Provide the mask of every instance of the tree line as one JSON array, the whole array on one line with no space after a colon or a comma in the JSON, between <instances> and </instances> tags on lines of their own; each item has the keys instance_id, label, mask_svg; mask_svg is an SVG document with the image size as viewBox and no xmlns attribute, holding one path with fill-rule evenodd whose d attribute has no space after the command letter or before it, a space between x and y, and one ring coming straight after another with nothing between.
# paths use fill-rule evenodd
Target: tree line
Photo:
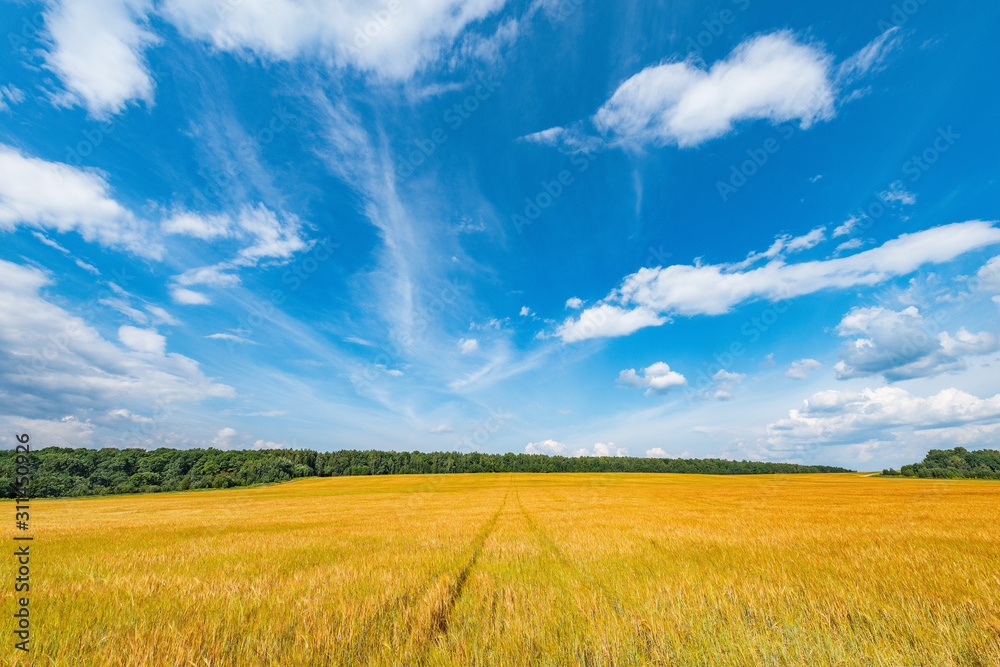
<instances>
[{"instance_id":1,"label":"tree line","mask_svg":"<svg viewBox=\"0 0 1000 667\"><path fill-rule=\"evenodd\" d=\"M617 457L572 457L507 453L501 454L444 452L340 451L325 453L303 450L137 449L97 449L48 447L29 453L29 493L31 497L69 497L239 487L312 476L330 477L338 476L504 472L550 473L555 472L614 472L748 474L850 472L840 467L712 459L668 459ZM0 497L14 497L16 471L14 451L5 451L0 456Z\"/></svg>"},{"instance_id":2,"label":"tree line","mask_svg":"<svg viewBox=\"0 0 1000 667\"><path fill-rule=\"evenodd\" d=\"M940 450L930 450L922 462L902 466L900 470L886 469L881 473L885 476L898 476L928 478L941 478L1000 479L1000 451L987 449L975 451L970 451L962 447L957 447L952 449Z\"/></svg>"}]
</instances>

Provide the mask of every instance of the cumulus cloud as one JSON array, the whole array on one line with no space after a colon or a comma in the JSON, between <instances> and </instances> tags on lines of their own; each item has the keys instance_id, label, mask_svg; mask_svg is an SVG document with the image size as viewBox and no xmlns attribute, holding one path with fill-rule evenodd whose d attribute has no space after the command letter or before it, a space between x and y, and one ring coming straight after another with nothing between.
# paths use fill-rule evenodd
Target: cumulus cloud
<instances>
[{"instance_id":1,"label":"cumulus cloud","mask_svg":"<svg viewBox=\"0 0 1000 667\"><path fill-rule=\"evenodd\" d=\"M132 100L142 100L149 104L153 102L154 84L145 60L145 50L160 40L148 28L148 16L152 9L150 0L50 0L45 16L45 25L50 44L45 56L47 67L56 73L73 100L82 103L93 117L104 118L119 112Z\"/></svg>"},{"instance_id":2,"label":"cumulus cloud","mask_svg":"<svg viewBox=\"0 0 1000 667\"><path fill-rule=\"evenodd\" d=\"M605 303L586 309L578 318L568 317L556 332L566 344L596 337L613 337L627 335L642 328L661 325L667 321L667 319L646 308L640 306L629 310L615 305Z\"/></svg>"},{"instance_id":3,"label":"cumulus cloud","mask_svg":"<svg viewBox=\"0 0 1000 667\"><path fill-rule=\"evenodd\" d=\"M583 306L583 300L577 297L572 297L567 300L565 304L565 308L577 310Z\"/></svg>"},{"instance_id":4,"label":"cumulus cloud","mask_svg":"<svg viewBox=\"0 0 1000 667\"><path fill-rule=\"evenodd\" d=\"M609 456L616 457L628 456L628 451L624 448L617 447L612 443L595 443L591 449L580 448L568 453L569 449L565 444L551 439L535 443L529 443L525 449L525 453L530 454L560 455L564 456L581 457Z\"/></svg>"},{"instance_id":5,"label":"cumulus cloud","mask_svg":"<svg viewBox=\"0 0 1000 667\"><path fill-rule=\"evenodd\" d=\"M764 121L775 123L794 121L804 128L833 117L842 88L879 67L894 44L893 29L882 35L835 68L832 57L821 44L806 43L787 30L752 37L741 43L726 57L707 68L695 60L664 62L644 69L623 82L590 120L606 141L613 144L694 146L729 133L741 122ZM524 137L528 141L559 147L569 152L592 149L602 141L576 128L553 127Z\"/></svg>"},{"instance_id":6,"label":"cumulus cloud","mask_svg":"<svg viewBox=\"0 0 1000 667\"><path fill-rule=\"evenodd\" d=\"M534 317L535 313L527 306L522 306L518 314L523 317Z\"/></svg>"},{"instance_id":7,"label":"cumulus cloud","mask_svg":"<svg viewBox=\"0 0 1000 667\"><path fill-rule=\"evenodd\" d=\"M684 458L690 457L690 453L686 451L679 455L672 455L668 453L663 449L658 447L646 450L646 458L665 458L669 459Z\"/></svg>"},{"instance_id":8,"label":"cumulus cloud","mask_svg":"<svg viewBox=\"0 0 1000 667\"><path fill-rule=\"evenodd\" d=\"M672 62L646 68L623 83L595 115L594 123L602 133L629 142L692 146L732 131L734 123L745 120L798 121L803 128L833 116L835 95L830 78L831 57L819 47L801 43L788 31L753 38L742 43L725 59L705 70L691 62Z\"/></svg>"},{"instance_id":9,"label":"cumulus cloud","mask_svg":"<svg viewBox=\"0 0 1000 667\"><path fill-rule=\"evenodd\" d=\"M955 388L949 388L927 397L916 396L901 388L889 386L857 392L831 390L817 393L803 402L803 409L790 411L788 417L769 424L766 429L766 442L784 446L807 442L818 442L826 444L851 444L895 440L903 435L943 429L953 432L957 428L965 429L995 425L1000 421L1000 395L982 399Z\"/></svg>"},{"instance_id":10,"label":"cumulus cloud","mask_svg":"<svg viewBox=\"0 0 1000 667\"><path fill-rule=\"evenodd\" d=\"M556 331L567 342L596 337L609 337L627 335L643 327L664 324L670 315L716 315L726 313L743 302L761 298L774 301L796 297L824 290L877 284L893 277L909 274L926 264L948 262L969 251L1000 243L1000 230L991 222L969 221L941 226L900 236L877 247L852 255L823 260L787 263L781 256L753 269L740 268L741 264L673 265L663 268L644 268L626 277L620 286L598 305L582 311L578 318L568 318Z\"/></svg>"},{"instance_id":11,"label":"cumulus cloud","mask_svg":"<svg viewBox=\"0 0 1000 667\"><path fill-rule=\"evenodd\" d=\"M479 349L479 344L477 339L466 339L464 338L459 341L459 348L462 354L469 354L474 352Z\"/></svg>"},{"instance_id":12,"label":"cumulus cloud","mask_svg":"<svg viewBox=\"0 0 1000 667\"><path fill-rule=\"evenodd\" d=\"M726 371L725 369L720 369L711 378L712 384L702 392L705 397L717 400L728 400L732 398L732 393L742 382L746 374Z\"/></svg>"},{"instance_id":13,"label":"cumulus cloud","mask_svg":"<svg viewBox=\"0 0 1000 667\"><path fill-rule=\"evenodd\" d=\"M661 362L657 362L637 373L635 369L621 370L617 382L627 387L640 388L646 388L646 395L653 393L665 393L673 387L685 385L687 381L683 375L671 370L668 364Z\"/></svg>"},{"instance_id":14,"label":"cumulus cloud","mask_svg":"<svg viewBox=\"0 0 1000 667\"><path fill-rule=\"evenodd\" d=\"M565 444L551 439L549 439L535 443L529 443L525 448L525 454L564 455L567 449Z\"/></svg>"},{"instance_id":15,"label":"cumulus cloud","mask_svg":"<svg viewBox=\"0 0 1000 667\"><path fill-rule=\"evenodd\" d=\"M856 337L846 343L840 352L841 361L835 365L837 376L842 379L875 375L881 375L891 382L905 379L930 376L966 368L964 357L992 353L1000 347L996 336L988 332L973 334L961 327L953 336L946 332L931 333L934 323L926 321L915 306L911 306L899 312L880 307L866 308L855 308L845 315L836 330L841 337Z\"/></svg>"},{"instance_id":16,"label":"cumulus cloud","mask_svg":"<svg viewBox=\"0 0 1000 667\"><path fill-rule=\"evenodd\" d=\"M504 6L506 0L416 0L412 3L386 3L382 0L322 0L315 2L296 0L244 0L219 6L199 0L166 0L162 4L163 14L187 36L208 42L220 50L254 55L267 60L293 60L299 58L315 58L373 73L386 79L405 80L444 53L467 26L491 15ZM510 25L489 40L471 43L467 54L487 58L492 55L490 46L510 38Z\"/></svg>"},{"instance_id":17,"label":"cumulus cloud","mask_svg":"<svg viewBox=\"0 0 1000 667\"><path fill-rule=\"evenodd\" d=\"M785 373L786 377L793 379L798 379L803 380L807 378L810 373L822 367L822 363L814 359L808 358L792 362L792 363Z\"/></svg>"},{"instance_id":18,"label":"cumulus cloud","mask_svg":"<svg viewBox=\"0 0 1000 667\"><path fill-rule=\"evenodd\" d=\"M445 434L454 432L454 428L444 424L442 424L435 427L428 429L428 433L437 434Z\"/></svg>"},{"instance_id":19,"label":"cumulus cloud","mask_svg":"<svg viewBox=\"0 0 1000 667\"><path fill-rule=\"evenodd\" d=\"M284 448L284 444L271 441L266 441L262 439L257 439L253 444L252 448L255 450L260 450L269 449L273 450L280 449Z\"/></svg>"},{"instance_id":20,"label":"cumulus cloud","mask_svg":"<svg viewBox=\"0 0 1000 667\"><path fill-rule=\"evenodd\" d=\"M987 261L976 273L976 282L980 290L1000 292L1000 254Z\"/></svg>"},{"instance_id":21,"label":"cumulus cloud","mask_svg":"<svg viewBox=\"0 0 1000 667\"><path fill-rule=\"evenodd\" d=\"M616 447L612 441L606 444L602 443L595 443L593 447L589 449L585 448L575 449L572 455L574 457L625 457L629 455L627 448Z\"/></svg>"},{"instance_id":22,"label":"cumulus cloud","mask_svg":"<svg viewBox=\"0 0 1000 667\"><path fill-rule=\"evenodd\" d=\"M148 225L138 219L110 196L110 186L100 173L28 156L9 146L0 144L0 229L12 230L19 226L53 229L59 233L78 232L87 242L96 242L103 246L127 250L137 255L158 259L164 250L151 236Z\"/></svg>"},{"instance_id":23,"label":"cumulus cloud","mask_svg":"<svg viewBox=\"0 0 1000 667\"><path fill-rule=\"evenodd\" d=\"M74 414L81 410L94 408L105 411L133 401L145 405L196 402L213 397L234 397L234 390L205 376L196 361L177 353L166 352L166 339L154 330L123 325L118 331L120 345L107 340L93 327L80 317L45 299L41 291L53 283L50 276L36 269L0 260L0 309L18 316L0 319L0 385L5 395L2 412L30 417L41 415Z\"/></svg>"}]
</instances>

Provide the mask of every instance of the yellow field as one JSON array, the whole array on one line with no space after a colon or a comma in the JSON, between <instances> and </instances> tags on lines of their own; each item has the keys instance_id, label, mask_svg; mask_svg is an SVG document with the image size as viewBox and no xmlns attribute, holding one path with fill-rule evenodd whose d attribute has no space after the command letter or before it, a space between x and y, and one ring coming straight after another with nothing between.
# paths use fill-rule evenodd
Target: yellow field
<instances>
[{"instance_id":1,"label":"yellow field","mask_svg":"<svg viewBox=\"0 0 1000 667\"><path fill-rule=\"evenodd\" d=\"M14 654L11 584L4 585L2 664L68 665L358 665L395 664L502 665L1000 665L1000 483L877 478L856 475L722 476L606 474L405 476L308 479L257 489L32 502L33 542L31 610L33 647L29 661Z\"/></svg>"}]
</instances>

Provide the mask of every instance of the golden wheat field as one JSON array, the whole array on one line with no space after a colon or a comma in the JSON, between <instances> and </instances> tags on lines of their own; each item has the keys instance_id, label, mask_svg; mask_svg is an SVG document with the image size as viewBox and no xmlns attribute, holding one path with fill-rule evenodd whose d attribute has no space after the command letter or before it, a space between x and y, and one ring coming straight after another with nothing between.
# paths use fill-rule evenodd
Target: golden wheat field
<instances>
[{"instance_id":1,"label":"golden wheat field","mask_svg":"<svg viewBox=\"0 0 1000 667\"><path fill-rule=\"evenodd\" d=\"M496 474L305 479L271 487L92 499L31 501L36 534L32 562L32 652L27 660L16 653L6 639L4 664L69 665L547 665L1000 665L1000 484L988 482L883 479L852 474L757 476L602 474ZM3 617L3 637L12 637L12 618Z\"/></svg>"}]
</instances>

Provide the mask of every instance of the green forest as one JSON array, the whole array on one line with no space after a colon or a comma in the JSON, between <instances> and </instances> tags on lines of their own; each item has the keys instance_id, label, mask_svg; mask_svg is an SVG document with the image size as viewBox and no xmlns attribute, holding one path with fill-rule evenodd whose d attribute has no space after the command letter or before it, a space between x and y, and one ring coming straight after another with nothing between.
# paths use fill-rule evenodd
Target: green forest
<instances>
[{"instance_id":1,"label":"green forest","mask_svg":"<svg viewBox=\"0 0 1000 667\"><path fill-rule=\"evenodd\" d=\"M17 487L27 478L28 497L71 497L114 494L147 493L210 488L227 488L281 482L299 477L504 472L633 472L656 473L747 474L849 472L839 467L709 459L666 459L619 457L573 457L519 454L389 452L381 451L340 451L325 453L308 450L300 450L136 449L95 449L49 447L28 453L27 474L15 451L4 451L0 456L0 497L15 498Z\"/></svg>"},{"instance_id":2,"label":"green forest","mask_svg":"<svg viewBox=\"0 0 1000 667\"><path fill-rule=\"evenodd\" d=\"M987 449L975 451L969 451L961 446L953 449L941 450L930 450L922 462L903 466L900 470L887 469L882 472L882 476L897 476L926 478L979 479L1000 479L1000 451Z\"/></svg>"}]
</instances>

